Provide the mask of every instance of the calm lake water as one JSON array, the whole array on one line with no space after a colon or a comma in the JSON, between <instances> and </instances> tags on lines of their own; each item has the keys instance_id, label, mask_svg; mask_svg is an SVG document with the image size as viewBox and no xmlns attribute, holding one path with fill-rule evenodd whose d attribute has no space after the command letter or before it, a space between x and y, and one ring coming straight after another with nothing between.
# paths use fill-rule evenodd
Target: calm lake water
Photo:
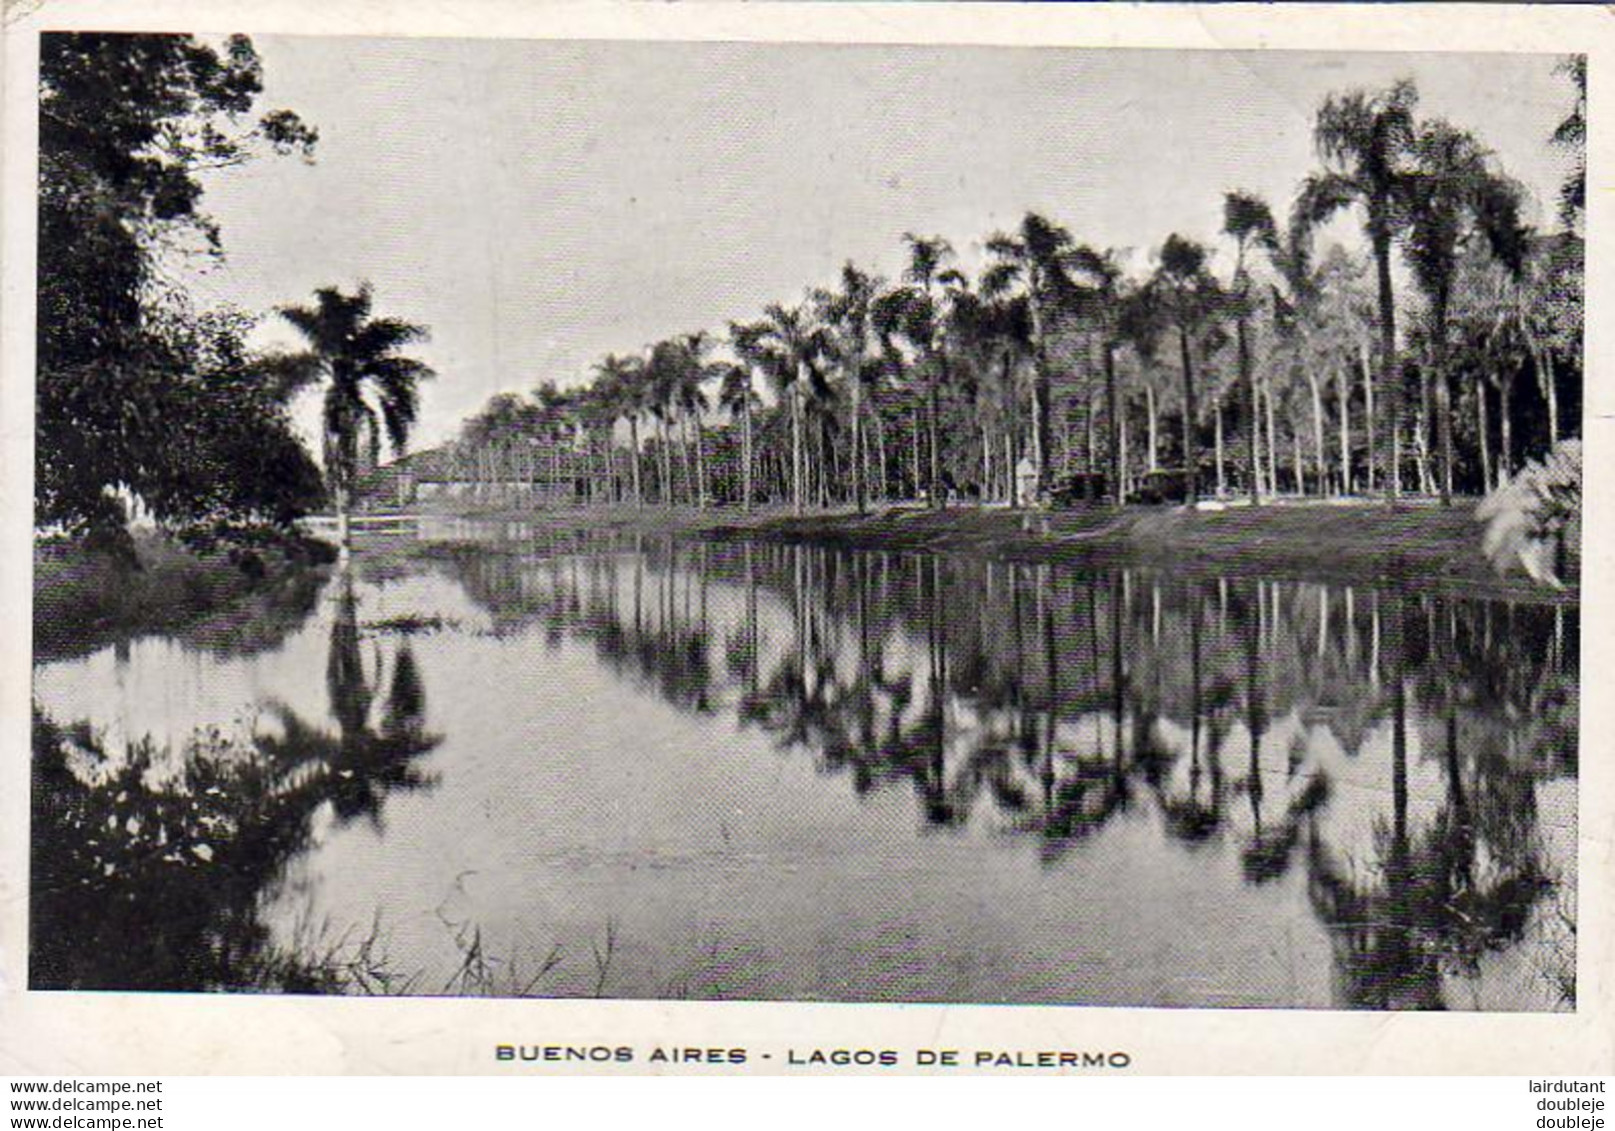
<instances>
[{"instance_id":1,"label":"calm lake water","mask_svg":"<svg viewBox=\"0 0 1615 1131\"><path fill-rule=\"evenodd\" d=\"M328 989L333 968L351 989L582 996L1277 1007L1549 1010L1573 1005L1578 610L1247 578L1218 580L767 544L638 542L544 547L517 537L378 568L375 555L272 623L141 639L35 668L36 740L59 747L35 795L34 986Z\"/></svg>"}]
</instances>

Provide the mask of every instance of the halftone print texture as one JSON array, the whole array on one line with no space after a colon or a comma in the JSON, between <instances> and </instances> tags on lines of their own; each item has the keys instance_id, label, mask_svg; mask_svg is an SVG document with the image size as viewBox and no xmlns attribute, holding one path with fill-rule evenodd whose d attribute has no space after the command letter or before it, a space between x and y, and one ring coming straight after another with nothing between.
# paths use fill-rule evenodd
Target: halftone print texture
<instances>
[{"instance_id":1,"label":"halftone print texture","mask_svg":"<svg viewBox=\"0 0 1615 1131\"><path fill-rule=\"evenodd\" d=\"M1562 1011L1576 1008L1585 61L1576 57L47 33L42 39L29 985L32 989L1311 1009Z\"/></svg>"}]
</instances>

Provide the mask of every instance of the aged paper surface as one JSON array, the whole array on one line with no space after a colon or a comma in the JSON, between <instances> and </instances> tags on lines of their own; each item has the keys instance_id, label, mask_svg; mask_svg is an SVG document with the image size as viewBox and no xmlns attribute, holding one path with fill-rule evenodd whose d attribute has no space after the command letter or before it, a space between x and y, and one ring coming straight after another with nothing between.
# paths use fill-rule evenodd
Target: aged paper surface
<instances>
[{"instance_id":1,"label":"aged paper surface","mask_svg":"<svg viewBox=\"0 0 1615 1131\"><path fill-rule=\"evenodd\" d=\"M1608 1074L1615 1063L1610 768L1601 754L1603 636L1608 336L1608 243L1611 16L1604 9L898 5L284 4L15 5L6 12L0 582L15 642L0 659L0 1071L93 1073L991 1072ZM151 189L140 226L94 227L135 190L101 122L40 120L41 43L57 42L61 106L87 107L107 64L73 34L185 33L246 68L228 36L250 35L262 97L225 123L251 133L241 152L202 132L151 141L188 149L224 258L196 225L153 252L138 325L185 337L216 379L244 340L248 375L286 374L337 339L304 328L371 284L376 318L397 317L396 354L435 369L415 405L386 366L350 424L308 398L225 443L260 401L218 393L115 479L130 522L293 506L301 441L356 509L350 562L345 503L300 527L342 559L304 564L242 605L108 635L77 589L40 587L84 509L74 477L135 450L145 386L113 385L135 348L107 349L117 295L75 330L35 326L122 278L68 278L90 238L159 240L192 205ZM1381 110L1413 79L1394 245L1405 508L1387 519L1372 241L1315 128L1324 100L1360 89ZM1525 545L1508 577L1463 572L1425 543L1470 521L1484 489L1581 438L1588 456L1569 554ZM615 363L694 384L597 419L579 390ZM1261 513L1321 523L1172 543L1165 521L1230 522L1253 492ZM1313 176L1316 256L1295 276L1290 205ZM207 580L167 580L152 559L120 585L210 600ZM1440 263L1453 269L1447 355L1429 350ZM168 328L227 306L259 320L243 332ZM1583 138L1550 139L1575 105L1573 57L1584 56ZM853 319L848 257L869 263L867 332ZM1265 195L1273 219L1240 229L1227 193ZM416 456L375 468L400 413ZM275 574L278 551L235 546L232 566ZM1584 144L1585 204L1561 208L1560 192ZM807 537L792 510L840 516ZM1529 233L1512 260L1498 217ZM499 392L518 438L497 442ZM747 353L741 320L772 319Z\"/></svg>"}]
</instances>

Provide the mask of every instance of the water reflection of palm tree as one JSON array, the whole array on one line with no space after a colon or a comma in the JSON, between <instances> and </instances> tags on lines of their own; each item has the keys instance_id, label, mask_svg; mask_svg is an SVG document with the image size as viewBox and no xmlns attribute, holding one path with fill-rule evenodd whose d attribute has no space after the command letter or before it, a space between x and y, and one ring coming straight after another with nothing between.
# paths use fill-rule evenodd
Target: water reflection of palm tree
<instances>
[{"instance_id":1,"label":"water reflection of palm tree","mask_svg":"<svg viewBox=\"0 0 1615 1131\"><path fill-rule=\"evenodd\" d=\"M426 699L420 675L408 638L401 640L395 652L390 687L379 724L371 723L376 689L366 675L357 616L358 604L350 574L340 575L327 657L326 679L330 714L337 726L334 734L311 723L284 704L275 709L283 734L261 738L260 745L272 761L280 765L310 767L313 774L305 786L314 798L331 803L339 819L346 821L364 817L379 829L383 803L390 792L419 790L435 783L414 764L442 741L426 733L424 722Z\"/></svg>"},{"instance_id":2,"label":"water reflection of palm tree","mask_svg":"<svg viewBox=\"0 0 1615 1131\"><path fill-rule=\"evenodd\" d=\"M1182 841L1196 843L1209 839L1219 830L1224 814L1224 780L1221 763L1220 730L1214 725L1203 766L1202 761L1202 729L1208 707L1226 705L1226 691L1219 686L1208 697L1203 672L1203 588L1191 584L1189 591L1190 700L1189 709L1190 758L1189 785L1187 796L1174 796L1163 785L1157 786L1157 796L1169 833ZM1206 781L1207 789L1202 792L1202 781Z\"/></svg>"},{"instance_id":3,"label":"water reflection of palm tree","mask_svg":"<svg viewBox=\"0 0 1615 1131\"><path fill-rule=\"evenodd\" d=\"M1237 802L1249 806L1249 833L1237 846L1247 883L1272 882L1303 861L1312 909L1333 938L1342 1001L1429 1006L1440 1000L1440 971L1471 966L1487 948L1506 945L1530 916L1536 819L1531 774L1549 771L1539 760L1509 751L1537 693L1526 679L1498 675L1498 667L1532 671L1552 657L1550 615L1489 613L1476 604L1393 604L1311 586L1176 583L1120 576L1086 578L1042 568L890 554L848 556L806 547L755 544L732 556L647 552L636 571L630 667L671 703L690 703L673 674L685 663L672 641L718 632L730 661L712 675L734 689L715 696L787 749L807 751L826 775L843 777L858 794L890 787L911 789L922 822L949 827L998 816L1006 832L1035 838L1045 861L1074 850L1144 796L1167 836L1195 846L1224 832ZM1347 761L1359 761L1367 735L1390 732L1390 788L1366 879L1344 865L1352 849L1332 842L1332 749L1319 724L1335 730ZM1435 820L1417 828L1411 811L1412 733L1433 717L1445 721L1447 796ZM1283 778L1263 762L1281 728L1293 734ZM1224 747L1237 730L1249 741L1247 767L1230 775ZM724 585L745 590L744 613L723 623ZM531 587L544 601L571 602L591 589L572 580L563 592ZM1424 640L1443 623L1446 654L1433 655ZM584 632L604 614L570 615ZM780 637L764 655L765 624ZM1100 643L1108 611L1109 654Z\"/></svg>"},{"instance_id":4,"label":"water reflection of palm tree","mask_svg":"<svg viewBox=\"0 0 1615 1131\"><path fill-rule=\"evenodd\" d=\"M1315 832L1308 847L1308 889L1314 908L1330 931L1336 954L1338 990L1345 1004L1369 1008L1444 1009L1443 981L1446 971L1474 973L1483 954L1520 939L1545 886L1532 837L1514 832L1535 827L1530 817L1518 825L1495 820L1483 854L1479 840L1473 796L1465 789L1457 712L1450 703L1441 721L1443 765L1447 788L1444 806L1427 829L1415 836L1409 825L1408 766L1409 602L1399 595L1386 637L1392 665L1392 811L1389 825L1380 825L1375 839L1378 881L1365 884L1347 873ZM1535 808L1530 782L1497 766L1481 778L1505 813ZM1490 875L1482 881L1476 866L1482 855L1491 859Z\"/></svg>"},{"instance_id":5,"label":"water reflection of palm tree","mask_svg":"<svg viewBox=\"0 0 1615 1131\"><path fill-rule=\"evenodd\" d=\"M365 815L378 824L386 795L431 784L414 763L439 743L425 728L426 699L421 675L407 640L399 643L379 726L370 723L375 691L365 677L351 577L342 577L327 655L327 689L337 733L328 733L285 707L278 709L282 734L256 736L252 749L241 749L213 734L194 737L178 779L159 779L149 772L155 752L148 742L130 751L118 771L104 781L88 782L68 769L66 732L36 717L35 861L48 861L34 904L35 987L190 990L243 988L328 989L327 975L277 951L261 911L289 861L310 847L313 814L329 803L342 821Z\"/></svg>"}]
</instances>

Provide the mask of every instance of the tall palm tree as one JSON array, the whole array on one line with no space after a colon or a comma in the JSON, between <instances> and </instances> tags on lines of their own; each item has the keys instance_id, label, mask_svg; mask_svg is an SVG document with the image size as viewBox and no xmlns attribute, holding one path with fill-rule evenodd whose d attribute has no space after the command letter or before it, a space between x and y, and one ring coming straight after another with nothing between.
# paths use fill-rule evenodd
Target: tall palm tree
<instances>
[{"instance_id":1,"label":"tall palm tree","mask_svg":"<svg viewBox=\"0 0 1615 1131\"><path fill-rule=\"evenodd\" d=\"M1484 237L1494 256L1514 275L1523 271L1527 236L1519 220L1520 191L1514 183L1489 167L1488 154L1471 134L1439 119L1422 124L1412 145L1412 162L1405 184L1406 211L1405 252L1415 280L1427 302L1430 376L1435 390L1438 436L1442 465L1439 486L1442 505L1451 506L1454 474L1451 396L1447 362L1449 314L1460 254L1466 242L1474 236Z\"/></svg>"},{"instance_id":2,"label":"tall palm tree","mask_svg":"<svg viewBox=\"0 0 1615 1131\"><path fill-rule=\"evenodd\" d=\"M552 501L562 503L573 490L569 452L573 449L580 417L578 401L574 391L561 389L552 381L545 381L532 391L536 409L534 427L538 438L548 455L548 479Z\"/></svg>"},{"instance_id":3,"label":"tall palm tree","mask_svg":"<svg viewBox=\"0 0 1615 1131\"><path fill-rule=\"evenodd\" d=\"M985 245L994 262L983 277L983 290L991 297L1018 285L1026 297L1031 322L1034 375L1033 433L1040 491L1049 483L1051 390L1048 351L1050 324L1059 301L1069 293L1071 283L1068 270L1074 240L1066 229L1035 212L1026 213L1015 233L994 233Z\"/></svg>"},{"instance_id":4,"label":"tall palm tree","mask_svg":"<svg viewBox=\"0 0 1615 1131\"><path fill-rule=\"evenodd\" d=\"M771 357L768 346L768 323L760 321L749 323L730 322L728 329L731 349L739 361L738 372L724 378L722 402L732 415L738 408L743 429L743 509L749 512L753 506L755 469L753 455L754 429L754 410L756 406L755 380L759 372L766 377Z\"/></svg>"},{"instance_id":5,"label":"tall palm tree","mask_svg":"<svg viewBox=\"0 0 1615 1131\"><path fill-rule=\"evenodd\" d=\"M683 344L673 338L653 343L645 368L645 404L656 425L661 468L661 502L669 507L674 503L672 441L673 427L680 413L678 398L687 362Z\"/></svg>"},{"instance_id":6,"label":"tall palm tree","mask_svg":"<svg viewBox=\"0 0 1615 1131\"><path fill-rule=\"evenodd\" d=\"M921 237L911 232L903 235L909 260L903 276L904 284L880 294L872 310L873 324L889 356L895 356L895 342L906 342L915 354L917 363L911 371L921 376L929 449L928 489L932 508L940 508L943 504L940 452L940 392L950 381L949 359L946 344L946 290L963 284L963 275L946 265L955 255L951 243L939 236Z\"/></svg>"},{"instance_id":7,"label":"tall palm tree","mask_svg":"<svg viewBox=\"0 0 1615 1131\"><path fill-rule=\"evenodd\" d=\"M1529 363L1546 408L1545 439L1549 448L1560 439L1558 391L1551 360L1566 308L1559 290L1561 277L1553 258L1563 235L1532 238L1521 272L1510 271L1486 250L1474 249L1465 253L1459 266L1452 316L1476 366L1499 391L1500 450L1496 476L1485 475L1487 489L1502 485L1516 471L1513 442L1514 381L1521 366ZM1477 391L1477 406L1484 405L1484 394Z\"/></svg>"},{"instance_id":8,"label":"tall palm tree","mask_svg":"<svg viewBox=\"0 0 1615 1131\"><path fill-rule=\"evenodd\" d=\"M767 307L758 346L765 370L782 399L788 401L791 426L792 460L792 497L794 513L803 513L806 497L804 422L808 396L825 391L822 367L830 349L826 331L815 319L811 302L788 308L775 302Z\"/></svg>"},{"instance_id":9,"label":"tall palm tree","mask_svg":"<svg viewBox=\"0 0 1615 1131\"><path fill-rule=\"evenodd\" d=\"M1393 243L1404 226L1407 160L1416 132L1417 89L1411 80L1403 79L1381 92L1354 90L1327 98L1315 117L1314 143L1327 168L1304 181L1299 208L1310 223L1320 223L1344 207L1361 207L1377 274L1380 380L1390 436L1389 495L1394 504L1401 494L1401 455L1402 379L1396 344L1396 311L1391 269Z\"/></svg>"},{"instance_id":10,"label":"tall palm tree","mask_svg":"<svg viewBox=\"0 0 1615 1131\"><path fill-rule=\"evenodd\" d=\"M1193 356L1200 331L1214 313L1221 295L1207 267L1208 252L1204 246L1174 233L1168 236L1161 249L1154 281L1165 310L1178 335L1183 394L1183 444L1188 500L1192 505L1198 501L1199 447L1196 433L1198 424Z\"/></svg>"},{"instance_id":11,"label":"tall palm tree","mask_svg":"<svg viewBox=\"0 0 1615 1131\"><path fill-rule=\"evenodd\" d=\"M629 427L631 480L635 505L642 505L644 501L640 453L639 430L640 415L644 410L645 370L643 359L610 353L595 366L596 384L606 384L616 416L627 421Z\"/></svg>"},{"instance_id":12,"label":"tall palm tree","mask_svg":"<svg viewBox=\"0 0 1615 1131\"><path fill-rule=\"evenodd\" d=\"M697 507L704 510L708 500L706 457L704 438L704 415L710 406L704 387L708 379L717 375L717 368L707 359L715 342L704 330L683 335L678 341L682 349L681 365L676 375L674 394L675 403L694 434L696 469L695 482Z\"/></svg>"},{"instance_id":13,"label":"tall palm tree","mask_svg":"<svg viewBox=\"0 0 1615 1131\"><path fill-rule=\"evenodd\" d=\"M337 510L340 560L346 563L351 553L350 513L363 443L373 464L377 459L383 432L395 454L403 452L418 414L420 383L435 375L427 365L400 352L405 346L428 339L426 327L393 318L372 318L373 294L369 283L362 283L351 295L334 286L317 289L313 305L279 307L279 314L307 340L308 351L280 358L284 370L300 386L324 381L323 434L324 463Z\"/></svg>"},{"instance_id":14,"label":"tall palm tree","mask_svg":"<svg viewBox=\"0 0 1615 1131\"><path fill-rule=\"evenodd\" d=\"M993 430L995 426L1005 440L1002 467L1006 501L1013 496L1013 470L1012 439L1019 416L1018 363L1029 354L1029 336L1024 315L1025 305L1022 296L1010 295L991 300L964 286L952 291L946 328L949 356L962 373L962 389L974 402L982 449L982 498L991 499L995 487Z\"/></svg>"},{"instance_id":15,"label":"tall palm tree","mask_svg":"<svg viewBox=\"0 0 1615 1131\"><path fill-rule=\"evenodd\" d=\"M1313 225L1306 200L1297 201L1288 225L1280 231L1264 201L1254 196L1229 193L1229 199L1242 198L1229 206L1230 226L1224 229L1233 234L1233 227L1245 227L1248 236L1241 246L1241 254L1252 244L1264 251L1279 281L1273 288L1274 328L1281 344L1280 357L1293 381L1298 374L1304 377L1311 395L1314 451L1319 492L1325 492L1328 476L1324 420L1322 375L1325 368L1316 348L1326 343L1318 338L1324 328L1324 284L1339 273L1338 263L1316 264L1313 253ZM1253 418L1258 400L1254 374L1251 387ZM1343 455L1341 478L1343 486L1349 478L1349 468ZM1298 475L1297 492L1304 490L1303 478ZM1241 364L1249 364L1249 354L1244 353ZM1247 322L1241 328L1248 333Z\"/></svg>"},{"instance_id":16,"label":"tall palm tree","mask_svg":"<svg viewBox=\"0 0 1615 1131\"><path fill-rule=\"evenodd\" d=\"M717 405L728 414L732 424L738 421L742 430L741 474L742 510L749 513L752 508L753 442L752 413L755 397L750 369L745 363L721 363L715 368L718 379Z\"/></svg>"},{"instance_id":17,"label":"tall palm tree","mask_svg":"<svg viewBox=\"0 0 1615 1131\"><path fill-rule=\"evenodd\" d=\"M1165 313L1155 281L1148 279L1122 291L1118 296L1117 319L1116 327L1119 339L1136 361L1139 380L1145 396L1146 418L1146 468L1148 473L1158 472L1158 427L1159 399L1156 388L1159 373L1158 352L1166 327Z\"/></svg>"},{"instance_id":18,"label":"tall palm tree","mask_svg":"<svg viewBox=\"0 0 1615 1131\"><path fill-rule=\"evenodd\" d=\"M878 345L875 327L874 307L881 283L849 261L843 265L839 290L819 292L816 296L841 370L843 384L848 391L852 449L851 458L854 497L857 513L861 515L866 512L867 488L864 475L863 392L870 360Z\"/></svg>"},{"instance_id":19,"label":"tall palm tree","mask_svg":"<svg viewBox=\"0 0 1615 1131\"><path fill-rule=\"evenodd\" d=\"M586 461L592 459L597 448L605 471L598 483L591 483L588 492L589 501L598 501L603 496L608 503L617 501L614 433L619 414L615 382L597 380L574 391L575 410L586 439Z\"/></svg>"},{"instance_id":20,"label":"tall palm tree","mask_svg":"<svg viewBox=\"0 0 1615 1131\"><path fill-rule=\"evenodd\" d=\"M1231 236L1236 242L1236 258L1231 299L1235 317L1239 378L1247 394L1248 416L1248 466L1250 477L1250 498L1253 505L1260 504L1259 397L1251 355L1249 318L1252 310L1251 278L1248 269L1248 253L1256 246L1266 247L1272 255L1279 247L1276 228L1270 208L1259 196L1241 192L1227 192L1224 197L1224 234Z\"/></svg>"},{"instance_id":21,"label":"tall palm tree","mask_svg":"<svg viewBox=\"0 0 1615 1131\"><path fill-rule=\"evenodd\" d=\"M1085 279L1094 292L1093 306L1101 337L1108 432L1108 455L1110 492L1114 506L1121 507L1125 501L1123 474L1122 407L1117 376L1116 355L1124 340L1124 301L1122 272L1114 251L1081 245L1072 250L1069 264L1073 272Z\"/></svg>"}]
</instances>

